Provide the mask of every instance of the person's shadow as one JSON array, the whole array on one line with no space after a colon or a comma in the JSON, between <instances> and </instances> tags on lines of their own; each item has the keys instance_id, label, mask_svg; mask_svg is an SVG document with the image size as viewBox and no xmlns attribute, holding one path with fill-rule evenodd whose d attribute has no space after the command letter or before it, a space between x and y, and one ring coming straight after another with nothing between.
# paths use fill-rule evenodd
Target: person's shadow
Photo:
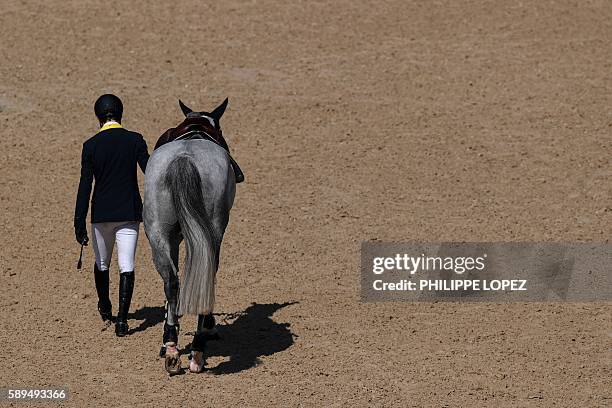
<instances>
[{"instance_id":1,"label":"person's shadow","mask_svg":"<svg viewBox=\"0 0 612 408\"><path fill-rule=\"evenodd\" d=\"M129 319L142 320L144 321L138 326L129 330L129 334L132 335L136 333L144 331L151 327L155 326L160 323L164 321L165 317L165 308L162 306L147 306L140 309L129 315Z\"/></svg>"},{"instance_id":2,"label":"person's shadow","mask_svg":"<svg viewBox=\"0 0 612 408\"><path fill-rule=\"evenodd\" d=\"M290 323L277 323L270 318L278 310L298 302L285 302L287 303L259 304L255 303L242 312L230 316L228 320L237 315L237 319L226 325L218 321L222 314L216 316L219 339L206 342L205 357L218 356L229 357L229 359L213 367L207 368L206 372L218 375L236 373L253 367L259 364L261 356L268 356L285 350L293 345L295 336L289 329ZM190 344L185 349L190 350Z\"/></svg>"}]
</instances>

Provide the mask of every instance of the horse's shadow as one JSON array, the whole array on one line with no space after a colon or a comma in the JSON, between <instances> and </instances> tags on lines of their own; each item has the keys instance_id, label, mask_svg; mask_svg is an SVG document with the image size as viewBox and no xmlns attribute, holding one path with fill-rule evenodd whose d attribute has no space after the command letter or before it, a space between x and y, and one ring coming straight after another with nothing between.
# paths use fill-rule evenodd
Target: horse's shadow
<instances>
[{"instance_id":1,"label":"horse's shadow","mask_svg":"<svg viewBox=\"0 0 612 408\"><path fill-rule=\"evenodd\" d=\"M206 370L207 372L218 375L236 373L253 367L259 364L261 356L268 356L286 349L293 345L295 336L289 329L290 323L277 323L270 318L278 310L298 302L285 302L287 303L259 304L255 303L242 312L230 316L229 320L234 317L239 316L230 323L217 325L219 340L207 341L205 356L210 357L217 356L228 357L230 359ZM216 315L217 320L225 315ZM190 350L190 344L184 350Z\"/></svg>"}]
</instances>

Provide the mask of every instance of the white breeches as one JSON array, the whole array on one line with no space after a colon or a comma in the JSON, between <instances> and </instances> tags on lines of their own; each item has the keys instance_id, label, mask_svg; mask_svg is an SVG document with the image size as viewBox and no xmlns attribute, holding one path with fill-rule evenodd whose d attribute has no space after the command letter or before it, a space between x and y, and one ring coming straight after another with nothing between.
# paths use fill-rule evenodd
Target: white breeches
<instances>
[{"instance_id":1,"label":"white breeches","mask_svg":"<svg viewBox=\"0 0 612 408\"><path fill-rule=\"evenodd\" d=\"M92 241L96 259L96 263L99 270L108 270L115 242L117 243L118 263L120 273L134 271L134 261L139 231L139 222L131 221L129 222L110 222L96 223L92 224Z\"/></svg>"}]
</instances>

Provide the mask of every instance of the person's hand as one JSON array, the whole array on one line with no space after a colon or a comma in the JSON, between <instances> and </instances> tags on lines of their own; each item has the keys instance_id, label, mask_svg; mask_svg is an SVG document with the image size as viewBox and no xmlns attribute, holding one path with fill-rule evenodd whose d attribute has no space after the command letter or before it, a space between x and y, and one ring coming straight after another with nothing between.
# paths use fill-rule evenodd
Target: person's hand
<instances>
[{"instance_id":1,"label":"person's hand","mask_svg":"<svg viewBox=\"0 0 612 408\"><path fill-rule=\"evenodd\" d=\"M82 245L87 246L89 241L87 230L85 226L78 226L80 227L75 227L75 236L78 243Z\"/></svg>"}]
</instances>

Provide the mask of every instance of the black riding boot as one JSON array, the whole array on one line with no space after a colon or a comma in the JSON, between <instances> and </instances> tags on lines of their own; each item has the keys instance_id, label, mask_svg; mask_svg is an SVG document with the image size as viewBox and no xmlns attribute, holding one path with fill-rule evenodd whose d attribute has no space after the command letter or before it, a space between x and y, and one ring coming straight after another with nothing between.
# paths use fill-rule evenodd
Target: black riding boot
<instances>
[{"instance_id":1,"label":"black riding boot","mask_svg":"<svg viewBox=\"0 0 612 408\"><path fill-rule=\"evenodd\" d=\"M112 304L109 297L109 270L104 271L98 270L97 264L94 264L94 279L96 287L98 298L98 310L101 317L103 321L110 321L112 317Z\"/></svg>"},{"instance_id":2,"label":"black riding boot","mask_svg":"<svg viewBox=\"0 0 612 408\"><path fill-rule=\"evenodd\" d=\"M120 273L119 298L119 305L115 328L116 335L123 338L128 332L128 328L127 317L130 305L134 287L134 271Z\"/></svg>"}]
</instances>

